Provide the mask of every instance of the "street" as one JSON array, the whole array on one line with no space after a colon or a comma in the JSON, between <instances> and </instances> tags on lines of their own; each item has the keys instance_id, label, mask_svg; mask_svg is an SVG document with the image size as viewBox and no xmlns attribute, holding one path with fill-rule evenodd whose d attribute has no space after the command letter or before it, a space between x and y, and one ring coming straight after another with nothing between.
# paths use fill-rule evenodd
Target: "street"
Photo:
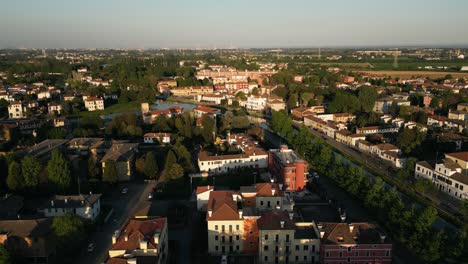
<instances>
[{"instance_id":1,"label":"street","mask_svg":"<svg viewBox=\"0 0 468 264\"><path fill-rule=\"evenodd\" d=\"M80 264L88 263L91 264L97 264L104 263L108 256L108 251L111 246L112 236L115 230L121 229L128 220L133 217L136 212L136 210L146 203L150 203L147 199L153 185L152 183L136 182L122 183L111 193L101 200L102 204L109 205L114 209L114 212L107 222L101 226L96 228L97 230L91 234L88 239L88 243L97 243L94 252L87 252L87 245L84 245L75 263ZM128 187L128 194L121 194L120 191L124 187Z\"/></svg>"}]
</instances>

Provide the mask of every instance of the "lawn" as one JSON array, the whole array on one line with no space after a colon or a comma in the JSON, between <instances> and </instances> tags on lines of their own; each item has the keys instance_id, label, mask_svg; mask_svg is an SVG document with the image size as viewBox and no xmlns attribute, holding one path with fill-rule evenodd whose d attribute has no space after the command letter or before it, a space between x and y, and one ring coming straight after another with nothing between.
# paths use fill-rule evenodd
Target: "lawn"
<instances>
[{"instance_id":1,"label":"lawn","mask_svg":"<svg viewBox=\"0 0 468 264\"><path fill-rule=\"evenodd\" d=\"M136 101L130 101L132 102L125 103L121 103L115 104L100 111L84 111L80 113L80 116L88 116L101 115L105 115L115 113L121 113L139 109L140 107L140 103Z\"/></svg>"}]
</instances>

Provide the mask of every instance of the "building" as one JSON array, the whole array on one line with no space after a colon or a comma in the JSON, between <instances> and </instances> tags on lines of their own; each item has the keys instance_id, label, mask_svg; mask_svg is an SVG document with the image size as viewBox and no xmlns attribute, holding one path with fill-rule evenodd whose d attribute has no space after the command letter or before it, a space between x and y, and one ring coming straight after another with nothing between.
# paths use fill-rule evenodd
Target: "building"
<instances>
[{"instance_id":1,"label":"building","mask_svg":"<svg viewBox=\"0 0 468 264\"><path fill-rule=\"evenodd\" d=\"M227 103L227 98L225 95L215 94L206 94L204 95L197 95L197 101L199 102L203 102L217 105L221 105L222 101L222 100L226 100Z\"/></svg>"},{"instance_id":2,"label":"building","mask_svg":"<svg viewBox=\"0 0 468 264\"><path fill-rule=\"evenodd\" d=\"M172 134L168 133L146 133L144 136L144 143L147 143L152 144L157 142L162 143L168 144L172 142L171 141Z\"/></svg>"},{"instance_id":3,"label":"building","mask_svg":"<svg viewBox=\"0 0 468 264\"><path fill-rule=\"evenodd\" d=\"M169 91L175 96L186 97L194 97L198 95L200 95L213 94L214 90L213 86L191 86L187 87L179 87L173 88Z\"/></svg>"},{"instance_id":4,"label":"building","mask_svg":"<svg viewBox=\"0 0 468 264\"><path fill-rule=\"evenodd\" d=\"M347 130L340 130L335 133L335 137L336 141L340 142L347 145L354 147L357 147L357 142L360 140L365 140L365 135L359 134L354 134Z\"/></svg>"},{"instance_id":5,"label":"building","mask_svg":"<svg viewBox=\"0 0 468 264\"><path fill-rule=\"evenodd\" d=\"M373 127L368 127L356 128L356 133L359 134L367 135L374 134L396 133L398 133L399 129L400 128L396 128L387 126L371 126Z\"/></svg>"},{"instance_id":6,"label":"building","mask_svg":"<svg viewBox=\"0 0 468 264\"><path fill-rule=\"evenodd\" d=\"M325 108L322 106L314 106L310 107L303 107L295 108L291 110L291 114L296 118L302 121L305 116L321 114L325 113Z\"/></svg>"},{"instance_id":7,"label":"building","mask_svg":"<svg viewBox=\"0 0 468 264\"><path fill-rule=\"evenodd\" d=\"M199 118L204 116L205 114L214 118L221 113L221 110L214 108L203 106L197 106L197 107L193 109L194 114L195 118Z\"/></svg>"},{"instance_id":8,"label":"building","mask_svg":"<svg viewBox=\"0 0 468 264\"><path fill-rule=\"evenodd\" d=\"M26 116L24 107L23 107L21 102L16 101L11 103L8 106L8 112L9 118L14 119L16 119L25 118Z\"/></svg>"},{"instance_id":9,"label":"building","mask_svg":"<svg viewBox=\"0 0 468 264\"><path fill-rule=\"evenodd\" d=\"M392 262L392 243L382 230L376 225L368 223L318 223L318 227L321 239L320 258L321 263L339 264L340 263L375 263L388 264Z\"/></svg>"},{"instance_id":10,"label":"building","mask_svg":"<svg viewBox=\"0 0 468 264\"><path fill-rule=\"evenodd\" d=\"M411 103L408 99L408 95L404 94L394 94L393 96L377 99L374 105L373 111L379 113L384 114L388 114L390 111L392 106L409 106L412 104Z\"/></svg>"},{"instance_id":11,"label":"building","mask_svg":"<svg viewBox=\"0 0 468 264\"><path fill-rule=\"evenodd\" d=\"M177 116L182 114L184 110L184 108L179 106L172 106L168 108L162 109L153 110L149 110L149 105L146 103L142 103L142 110L143 122L146 124L151 124L161 115L170 118L174 116Z\"/></svg>"},{"instance_id":12,"label":"building","mask_svg":"<svg viewBox=\"0 0 468 264\"><path fill-rule=\"evenodd\" d=\"M158 81L157 86L158 91L161 93L165 92L170 90L170 88L177 87L177 81L175 80L170 79L168 80L162 80Z\"/></svg>"},{"instance_id":13,"label":"building","mask_svg":"<svg viewBox=\"0 0 468 264\"><path fill-rule=\"evenodd\" d=\"M141 218L137 219L130 219L122 231L116 231L112 237L112 244L109 253L109 258L106 263L109 264L118 264L123 263L127 264L142 263L162 264L167 263L169 251L168 250L169 246L168 241L168 227L167 218Z\"/></svg>"},{"instance_id":14,"label":"building","mask_svg":"<svg viewBox=\"0 0 468 264\"><path fill-rule=\"evenodd\" d=\"M105 173L106 167L111 163L108 161L114 161L118 175L118 181L127 181L132 178L134 173L135 157L138 150L138 143L114 143L107 151L101 160L103 174Z\"/></svg>"},{"instance_id":15,"label":"building","mask_svg":"<svg viewBox=\"0 0 468 264\"><path fill-rule=\"evenodd\" d=\"M455 153L451 153L445 154L445 158L441 161L436 162L432 161L421 161L416 163L415 172L415 176L424 178L429 180L441 191L445 192L458 199L468 199L468 152L459 152Z\"/></svg>"},{"instance_id":16,"label":"building","mask_svg":"<svg viewBox=\"0 0 468 264\"><path fill-rule=\"evenodd\" d=\"M356 117L355 115L348 113L337 113L333 114L333 119L332 121L336 123L349 123L353 121Z\"/></svg>"},{"instance_id":17,"label":"building","mask_svg":"<svg viewBox=\"0 0 468 264\"><path fill-rule=\"evenodd\" d=\"M284 110L286 109L286 105L282 98L275 96L270 96L267 101L267 108L272 111L277 111Z\"/></svg>"},{"instance_id":18,"label":"building","mask_svg":"<svg viewBox=\"0 0 468 264\"><path fill-rule=\"evenodd\" d=\"M84 102L85 104L85 108L89 111L93 111L104 110L104 100L100 98L94 97L87 97Z\"/></svg>"},{"instance_id":19,"label":"building","mask_svg":"<svg viewBox=\"0 0 468 264\"><path fill-rule=\"evenodd\" d=\"M54 258L56 254L56 241L51 227L52 225L52 218L40 218L42 219L26 220L4 220L0 221L0 243L6 247L14 259L23 263L54 263Z\"/></svg>"},{"instance_id":20,"label":"building","mask_svg":"<svg viewBox=\"0 0 468 264\"><path fill-rule=\"evenodd\" d=\"M268 167L268 154L264 149L259 146L258 142L254 141L251 136L244 134L233 134L228 136L227 143L238 148L242 152L241 154L219 155L214 156L203 150L200 151L198 155L198 165L201 172L206 172L214 174L227 172L241 168L264 169Z\"/></svg>"},{"instance_id":21,"label":"building","mask_svg":"<svg viewBox=\"0 0 468 264\"><path fill-rule=\"evenodd\" d=\"M270 149L268 157L268 166L269 170L273 177L276 177L277 180L285 185L287 191L299 191L303 190L307 182L308 168L308 164L297 155L293 150L289 149L287 145L283 145L278 149Z\"/></svg>"},{"instance_id":22,"label":"building","mask_svg":"<svg viewBox=\"0 0 468 264\"><path fill-rule=\"evenodd\" d=\"M257 221L259 233L259 263L319 263L320 251L320 239L318 230L314 222L309 223L297 222L294 219L294 213L280 210L273 210L271 211L265 211Z\"/></svg>"},{"instance_id":23,"label":"building","mask_svg":"<svg viewBox=\"0 0 468 264\"><path fill-rule=\"evenodd\" d=\"M293 81L295 82L302 83L304 80L304 76L302 75L297 75L293 77Z\"/></svg>"},{"instance_id":24,"label":"building","mask_svg":"<svg viewBox=\"0 0 468 264\"><path fill-rule=\"evenodd\" d=\"M43 213L47 217L51 217L62 216L66 214L72 214L80 217L86 220L94 221L99 216L100 212L100 200L101 194L87 194L83 195L72 195L66 196L56 195L42 206L38 208L38 212Z\"/></svg>"},{"instance_id":25,"label":"building","mask_svg":"<svg viewBox=\"0 0 468 264\"><path fill-rule=\"evenodd\" d=\"M267 104L267 97L261 96L256 96L250 95L252 96L247 97L246 109L250 111L262 111L266 108Z\"/></svg>"},{"instance_id":26,"label":"building","mask_svg":"<svg viewBox=\"0 0 468 264\"><path fill-rule=\"evenodd\" d=\"M62 105L58 103L49 103L48 106L48 113L51 114L55 114L60 115L62 111Z\"/></svg>"}]
</instances>

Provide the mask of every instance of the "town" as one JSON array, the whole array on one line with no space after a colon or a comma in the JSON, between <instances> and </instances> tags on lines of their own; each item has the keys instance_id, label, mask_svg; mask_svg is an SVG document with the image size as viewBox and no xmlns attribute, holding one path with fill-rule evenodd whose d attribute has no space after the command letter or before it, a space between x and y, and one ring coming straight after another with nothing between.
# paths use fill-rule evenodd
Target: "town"
<instances>
[{"instance_id":1,"label":"town","mask_svg":"<svg viewBox=\"0 0 468 264\"><path fill-rule=\"evenodd\" d=\"M368 49L291 49L3 49L0 55L0 263L104 263L108 264L187 263L465 263L468 249L468 63L464 56L468 49L434 48Z\"/></svg>"}]
</instances>

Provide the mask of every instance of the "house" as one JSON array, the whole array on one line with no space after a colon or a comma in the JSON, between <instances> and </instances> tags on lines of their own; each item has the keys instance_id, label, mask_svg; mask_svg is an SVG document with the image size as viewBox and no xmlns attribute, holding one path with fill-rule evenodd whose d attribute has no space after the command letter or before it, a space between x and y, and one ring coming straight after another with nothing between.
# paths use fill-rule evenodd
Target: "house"
<instances>
[{"instance_id":1,"label":"house","mask_svg":"<svg viewBox=\"0 0 468 264\"><path fill-rule=\"evenodd\" d=\"M221 110L214 108L203 106L197 106L197 107L193 109L194 114L195 118L204 117L202 116L207 115L213 118L214 118L221 113Z\"/></svg>"},{"instance_id":2,"label":"house","mask_svg":"<svg viewBox=\"0 0 468 264\"><path fill-rule=\"evenodd\" d=\"M343 82L347 84L351 84L355 82L355 77L349 76L345 76Z\"/></svg>"},{"instance_id":3,"label":"house","mask_svg":"<svg viewBox=\"0 0 468 264\"><path fill-rule=\"evenodd\" d=\"M197 210L200 211L206 211L206 206L207 206L210 194L214 189L214 186L213 186L207 185L209 186L198 186L195 193L196 194L197 204Z\"/></svg>"},{"instance_id":4,"label":"house","mask_svg":"<svg viewBox=\"0 0 468 264\"><path fill-rule=\"evenodd\" d=\"M361 134L354 134L347 130L340 130L335 133L335 137L336 141L340 142L347 145L354 147L357 147L357 142L360 140L365 140L365 136Z\"/></svg>"},{"instance_id":5,"label":"house","mask_svg":"<svg viewBox=\"0 0 468 264\"><path fill-rule=\"evenodd\" d=\"M7 194L1 197L0 198L0 220L11 220L18 219L19 214L23 208L24 204L24 200L23 196Z\"/></svg>"},{"instance_id":6,"label":"house","mask_svg":"<svg viewBox=\"0 0 468 264\"><path fill-rule=\"evenodd\" d=\"M309 223L296 221L294 218L294 213L280 210L264 211L257 222L259 233L259 244L258 263L319 263L320 259L320 238L318 230L314 222Z\"/></svg>"},{"instance_id":7,"label":"house","mask_svg":"<svg viewBox=\"0 0 468 264\"><path fill-rule=\"evenodd\" d=\"M51 217L62 216L66 214L72 214L80 217L86 220L95 221L99 215L101 210L100 202L101 194L83 194L81 195L56 195L49 200L45 204L38 208L38 212L43 213L47 217Z\"/></svg>"},{"instance_id":8,"label":"house","mask_svg":"<svg viewBox=\"0 0 468 264\"><path fill-rule=\"evenodd\" d=\"M158 81L157 86L158 91L161 93L163 93L170 90L170 88L177 87L177 81L175 80L170 79L166 80L162 80Z\"/></svg>"},{"instance_id":9,"label":"house","mask_svg":"<svg viewBox=\"0 0 468 264\"><path fill-rule=\"evenodd\" d=\"M25 118L26 116L25 110L21 102L16 101L11 103L8 106L8 112L9 118L14 119L18 119Z\"/></svg>"},{"instance_id":10,"label":"house","mask_svg":"<svg viewBox=\"0 0 468 264\"><path fill-rule=\"evenodd\" d=\"M214 91L213 86L190 86L188 87L176 87L171 89L170 91L174 96L187 97L193 97L198 95L213 94Z\"/></svg>"},{"instance_id":11,"label":"house","mask_svg":"<svg viewBox=\"0 0 468 264\"><path fill-rule=\"evenodd\" d=\"M392 243L380 227L374 224L366 223L332 223L326 222L317 224L321 239L320 258L320 263L377 263L388 264L392 263L392 252L393 248Z\"/></svg>"},{"instance_id":12,"label":"house","mask_svg":"<svg viewBox=\"0 0 468 264\"><path fill-rule=\"evenodd\" d=\"M158 116L162 115L168 118L182 114L184 110L184 108L179 106L172 106L168 108L153 110L149 110L149 105L146 103L142 103L142 108L143 122L146 124L151 124L156 120Z\"/></svg>"},{"instance_id":13,"label":"house","mask_svg":"<svg viewBox=\"0 0 468 264\"><path fill-rule=\"evenodd\" d=\"M277 111L284 110L286 109L286 105L282 98L275 96L270 96L267 101L267 108L271 110L272 111Z\"/></svg>"},{"instance_id":14,"label":"house","mask_svg":"<svg viewBox=\"0 0 468 264\"><path fill-rule=\"evenodd\" d=\"M400 130L397 128L396 128L385 126L370 126L372 127L368 127L356 128L356 133L359 134L367 135L374 134L394 133L396 133Z\"/></svg>"},{"instance_id":15,"label":"house","mask_svg":"<svg viewBox=\"0 0 468 264\"><path fill-rule=\"evenodd\" d=\"M287 191L302 191L307 183L308 167L307 162L300 158L293 150L289 149L287 145L283 145L278 149L270 149L268 157L268 168L272 176L276 178L280 183L284 184Z\"/></svg>"},{"instance_id":16,"label":"house","mask_svg":"<svg viewBox=\"0 0 468 264\"><path fill-rule=\"evenodd\" d=\"M203 95L199 94L201 95L197 95L197 101L200 102L204 102L213 104L217 105L221 105L221 101L226 99L226 97L225 95L215 94L207 94Z\"/></svg>"},{"instance_id":17,"label":"house","mask_svg":"<svg viewBox=\"0 0 468 264\"><path fill-rule=\"evenodd\" d=\"M146 133L144 136L144 143L152 144L157 142L162 143L168 144L172 141L171 140L172 135L169 133Z\"/></svg>"},{"instance_id":18,"label":"house","mask_svg":"<svg viewBox=\"0 0 468 264\"><path fill-rule=\"evenodd\" d=\"M246 167L251 168L264 169L268 167L268 154L264 149L259 146L258 142L254 141L251 136L244 134L233 134L228 136L227 143L238 148L242 153L238 154L222 155L218 155L214 156L209 154L206 150L201 150L198 155L198 166L201 172L206 172L214 174L219 173L223 173Z\"/></svg>"},{"instance_id":19,"label":"house","mask_svg":"<svg viewBox=\"0 0 468 264\"><path fill-rule=\"evenodd\" d=\"M48 112L49 114L53 114L60 115L62 111L62 105L58 103L48 103Z\"/></svg>"},{"instance_id":20,"label":"house","mask_svg":"<svg viewBox=\"0 0 468 264\"><path fill-rule=\"evenodd\" d=\"M56 254L56 241L52 229L52 218L39 218L41 219L25 220L21 219L13 220L0 220L0 244L5 246L15 260L21 261L27 263L54 263L54 258Z\"/></svg>"},{"instance_id":21,"label":"house","mask_svg":"<svg viewBox=\"0 0 468 264\"><path fill-rule=\"evenodd\" d=\"M116 169L118 174L118 181L126 181L130 180L133 176L134 172L135 156L138 149L138 143L114 143L104 156L101 160L103 174L105 173L106 167L109 163L109 161L115 162Z\"/></svg>"},{"instance_id":22,"label":"house","mask_svg":"<svg viewBox=\"0 0 468 264\"><path fill-rule=\"evenodd\" d=\"M85 100L85 108L89 111L93 111L104 110L104 100L100 98L94 97L87 97Z\"/></svg>"},{"instance_id":23,"label":"house","mask_svg":"<svg viewBox=\"0 0 468 264\"><path fill-rule=\"evenodd\" d=\"M267 97L263 96L256 96L250 95L247 99L246 106L245 106L247 110L254 111L262 111L266 108L267 104Z\"/></svg>"},{"instance_id":24,"label":"house","mask_svg":"<svg viewBox=\"0 0 468 264\"><path fill-rule=\"evenodd\" d=\"M456 147L456 151L460 151L462 148L464 143L467 142L468 142L468 137L463 136L455 133L449 132L447 133L438 133L433 135L434 138L436 138L442 142L450 142L454 143Z\"/></svg>"},{"instance_id":25,"label":"house","mask_svg":"<svg viewBox=\"0 0 468 264\"><path fill-rule=\"evenodd\" d=\"M304 76L302 75L297 75L293 77L293 81L295 82L302 83L304 80Z\"/></svg>"},{"instance_id":26,"label":"house","mask_svg":"<svg viewBox=\"0 0 468 264\"><path fill-rule=\"evenodd\" d=\"M123 231L117 230L112 237L112 244L109 250L109 258L105 264L117 264L124 263L128 264L139 263L146 263L163 264L167 263L169 246L168 241L168 224L167 218L158 218L130 219L122 230Z\"/></svg>"},{"instance_id":27,"label":"house","mask_svg":"<svg viewBox=\"0 0 468 264\"><path fill-rule=\"evenodd\" d=\"M458 199L463 200L468 199L468 152L456 152L454 153L449 153L445 154L445 158L441 161L433 162L435 161L421 161L416 163L415 170L415 177L421 177L430 180L439 190L448 194Z\"/></svg>"},{"instance_id":28,"label":"house","mask_svg":"<svg viewBox=\"0 0 468 264\"><path fill-rule=\"evenodd\" d=\"M314 106L310 107L303 107L291 109L291 114L296 118L300 120L303 120L304 117L310 115L314 115L321 114L325 112L325 108L322 106Z\"/></svg>"},{"instance_id":29,"label":"house","mask_svg":"<svg viewBox=\"0 0 468 264\"><path fill-rule=\"evenodd\" d=\"M333 114L333 119L332 121L336 123L349 123L353 121L356 117L355 115L348 113L337 113Z\"/></svg>"}]
</instances>

